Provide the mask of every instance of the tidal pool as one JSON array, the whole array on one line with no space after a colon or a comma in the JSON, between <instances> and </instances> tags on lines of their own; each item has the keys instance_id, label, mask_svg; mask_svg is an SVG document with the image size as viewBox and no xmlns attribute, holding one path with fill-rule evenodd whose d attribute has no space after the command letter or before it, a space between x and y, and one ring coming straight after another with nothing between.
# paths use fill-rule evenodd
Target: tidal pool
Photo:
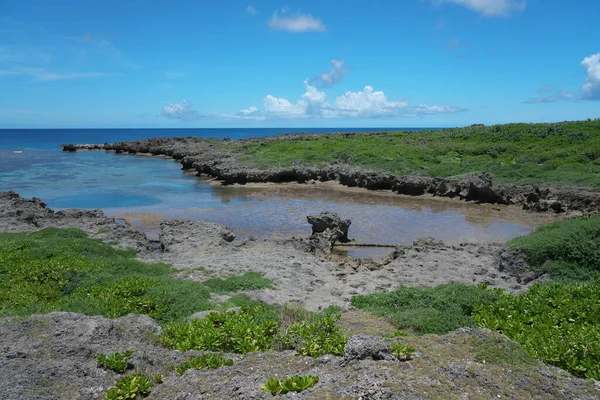
<instances>
[{"instance_id":1,"label":"tidal pool","mask_svg":"<svg viewBox=\"0 0 600 400\"><path fill-rule=\"evenodd\" d=\"M39 197L52 208L101 208L108 215L131 220L153 237L157 236L158 224L162 218L181 218L208 221L226 225L234 229L240 239L251 236L259 238L276 237L308 236L311 228L306 221L306 215L328 210L353 221L348 235L358 243L387 245L410 244L417 238L429 236L449 244L465 242L504 242L514 237L529 233L535 227L550 220L550 216L532 214L515 207L473 204L445 198L399 196L388 191L378 192L346 187L333 183L301 184L271 184L220 186L182 171L178 163L161 158L123 155L101 152L25 152L18 154L11 154L0 160L0 190L14 190L26 197ZM347 254L356 257L386 252L378 249L350 248Z\"/></svg>"}]
</instances>

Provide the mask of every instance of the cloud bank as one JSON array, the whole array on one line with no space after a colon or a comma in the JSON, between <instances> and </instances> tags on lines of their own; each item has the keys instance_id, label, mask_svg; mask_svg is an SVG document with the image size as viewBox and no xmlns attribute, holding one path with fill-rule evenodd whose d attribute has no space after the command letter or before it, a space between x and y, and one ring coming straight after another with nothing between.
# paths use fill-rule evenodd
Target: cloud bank
<instances>
[{"instance_id":1,"label":"cloud bank","mask_svg":"<svg viewBox=\"0 0 600 400\"><path fill-rule=\"evenodd\" d=\"M586 74L586 80L581 89L585 98L597 100L600 100L600 53L598 53L585 58L581 63L581 65L584 69Z\"/></svg>"},{"instance_id":2,"label":"cloud bank","mask_svg":"<svg viewBox=\"0 0 600 400\"><path fill-rule=\"evenodd\" d=\"M263 106L262 110L254 106L249 107L235 114L217 113L212 112L204 114L194 110L192 103L184 100L180 103L168 103L163 107L161 115L165 117L182 121L191 121L207 119L230 119L262 121L267 120L296 119L349 118L415 117L426 114L453 113L467 111L460 107L422 104L418 105L412 105L404 101L389 100L383 91L376 91L372 86L365 86L362 91L353 92L349 91L338 97L331 104L327 100L327 95L305 80L305 93L295 102L269 94L263 100Z\"/></svg>"},{"instance_id":3,"label":"cloud bank","mask_svg":"<svg viewBox=\"0 0 600 400\"><path fill-rule=\"evenodd\" d=\"M329 71L320 73L318 76L310 80L310 83L315 86L322 88L328 88L332 87L341 82L349 70L343 67L344 61L342 60L331 60L331 68Z\"/></svg>"}]
</instances>

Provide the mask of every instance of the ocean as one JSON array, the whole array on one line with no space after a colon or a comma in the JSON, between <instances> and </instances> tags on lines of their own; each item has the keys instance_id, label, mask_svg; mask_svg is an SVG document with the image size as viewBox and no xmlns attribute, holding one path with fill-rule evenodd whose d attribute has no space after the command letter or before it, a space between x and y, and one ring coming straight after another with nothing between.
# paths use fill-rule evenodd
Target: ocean
<instances>
[{"instance_id":1,"label":"ocean","mask_svg":"<svg viewBox=\"0 0 600 400\"><path fill-rule=\"evenodd\" d=\"M106 152L63 152L60 143L101 143L157 137L191 136L236 139L299 132L342 132L375 131L380 129L364 129L99 129L37 130L0 130L0 191L13 190L25 197L39 197L50 207L58 210L68 208L101 209L108 215L127 219L143 227L151 237L157 234L157 222L164 218L181 218L212 221L235 228L241 238L249 235L264 237L308 234L311 228L306 222L306 215L326 210L337 212L343 217L353 219L350 234L363 243L392 244L409 244L418 237L430 236L453 244L471 240L481 242L497 242L528 233L538 222L518 213L495 211L490 207L443 200L384 195L361 191L357 193L323 188L308 192L302 188L285 188L275 185L260 188L215 186L198 177L183 172L179 164L171 160ZM393 131L401 128L386 128Z\"/></svg>"}]
</instances>

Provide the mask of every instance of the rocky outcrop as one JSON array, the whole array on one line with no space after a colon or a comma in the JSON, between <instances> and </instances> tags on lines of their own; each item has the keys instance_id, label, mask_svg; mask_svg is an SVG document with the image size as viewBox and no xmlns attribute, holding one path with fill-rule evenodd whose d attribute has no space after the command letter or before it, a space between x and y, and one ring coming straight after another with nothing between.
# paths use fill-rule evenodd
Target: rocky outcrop
<instances>
[{"instance_id":1,"label":"rocky outcrop","mask_svg":"<svg viewBox=\"0 0 600 400\"><path fill-rule=\"evenodd\" d=\"M184 169L194 169L200 174L210 175L226 184L237 184L272 182L338 181L343 185L374 190L390 190L399 194L414 196L427 195L455 198L474 202L518 205L535 212L571 212L583 214L597 214L600 210L600 192L588 188L572 187L546 187L534 185L517 185L495 184L489 174L483 173L460 179L441 178L424 176L398 176L383 172L366 170L332 160L330 165L322 167L307 166L297 163L287 167L278 167L259 169L239 161L237 153L225 151L218 144L218 139L178 138L156 138L100 145L82 145L82 148L95 149L87 146L95 146L99 149L132 154L141 153L166 156L171 157L181 163ZM317 139L320 134L295 134L258 138L245 139L237 141L242 148L247 143L267 143L278 140L308 141ZM343 137L349 137L355 134L337 133ZM381 133L360 133L364 135L376 135ZM72 145L63 145L63 149L70 149Z\"/></svg>"},{"instance_id":2,"label":"rocky outcrop","mask_svg":"<svg viewBox=\"0 0 600 400\"><path fill-rule=\"evenodd\" d=\"M119 223L112 218L108 217L100 210L69 209L56 212L48 207L38 198L25 199L13 191L0 192L0 232L29 232L48 227L65 228L79 228L93 237L101 239L107 242L115 242L125 248L132 248L139 252L143 252L151 249L151 244L142 232Z\"/></svg>"},{"instance_id":3,"label":"rocky outcrop","mask_svg":"<svg viewBox=\"0 0 600 400\"><path fill-rule=\"evenodd\" d=\"M411 361L401 362L392 359L380 337L360 335L350 337L344 357L327 355L316 359L298 356L294 351L253 352L241 357L236 354L222 354L233 361L233 365L217 369L197 370L191 369L179 376L174 368L190 358L203 353L196 351L182 352L164 348L156 340L162 329L150 317L135 315L114 319L70 313L57 312L25 318L0 318L0 398L8 400L103 399L107 391L122 375L97 367L96 355L132 350L131 362L133 369L126 374L143 373L150 377L162 373L164 382L152 386L148 399L165 400L228 399L248 400L273 398L260 388L271 376L316 375L321 379L315 387L292 395L296 399L348 398L360 399L496 398L501 393L510 398L563 399L593 400L600 397L600 386L530 359L518 345L514 351L523 356L508 358L500 362L480 359L479 353L484 349L493 354L514 345L506 337L487 330L464 328L443 336L429 335L410 338L418 352Z\"/></svg>"},{"instance_id":4,"label":"rocky outcrop","mask_svg":"<svg viewBox=\"0 0 600 400\"><path fill-rule=\"evenodd\" d=\"M312 234L322 233L328 230L332 231L335 235L337 241L344 242L348 242L348 230L351 224L351 219L342 220L336 213L326 211L316 215L311 215L307 216L307 221L312 227Z\"/></svg>"}]
</instances>

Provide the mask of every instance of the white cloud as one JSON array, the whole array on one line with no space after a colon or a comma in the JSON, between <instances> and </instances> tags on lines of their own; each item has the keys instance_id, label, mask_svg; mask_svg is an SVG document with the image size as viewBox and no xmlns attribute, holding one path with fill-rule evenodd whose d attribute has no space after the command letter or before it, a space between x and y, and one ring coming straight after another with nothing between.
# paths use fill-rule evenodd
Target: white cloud
<instances>
[{"instance_id":1,"label":"white cloud","mask_svg":"<svg viewBox=\"0 0 600 400\"><path fill-rule=\"evenodd\" d=\"M37 68L14 68L9 70L0 70L0 76L13 75L21 75L33 77L36 82L56 81L100 77L108 76L108 74L96 72L74 73L57 73Z\"/></svg>"},{"instance_id":2,"label":"white cloud","mask_svg":"<svg viewBox=\"0 0 600 400\"><path fill-rule=\"evenodd\" d=\"M245 10L247 14L252 15L257 15L258 13L258 12L252 5L248 5Z\"/></svg>"},{"instance_id":3,"label":"white cloud","mask_svg":"<svg viewBox=\"0 0 600 400\"><path fill-rule=\"evenodd\" d=\"M331 60L331 68L329 71L320 73L318 76L310 80L310 83L317 86L323 88L329 88L341 82L349 70L343 67L344 61L342 60Z\"/></svg>"},{"instance_id":4,"label":"white cloud","mask_svg":"<svg viewBox=\"0 0 600 400\"><path fill-rule=\"evenodd\" d=\"M582 91L585 98L592 99L600 100L600 53L598 53L585 58L581 63L581 65L585 70L587 78L585 82L582 87Z\"/></svg>"},{"instance_id":5,"label":"white cloud","mask_svg":"<svg viewBox=\"0 0 600 400\"><path fill-rule=\"evenodd\" d=\"M487 17L498 16L507 16L514 12L520 12L524 10L526 6L526 0L432 0L437 3L451 3L464 6Z\"/></svg>"},{"instance_id":6,"label":"white cloud","mask_svg":"<svg viewBox=\"0 0 600 400\"><path fill-rule=\"evenodd\" d=\"M196 111L193 107L193 103L185 100L179 103L169 103L163 106L162 110L161 115L167 118L176 119L183 121L190 121L202 119L203 115Z\"/></svg>"},{"instance_id":7,"label":"white cloud","mask_svg":"<svg viewBox=\"0 0 600 400\"><path fill-rule=\"evenodd\" d=\"M242 110L236 114L214 113L202 114L193 109L193 104L187 101L179 103L169 103L163 107L162 115L168 118L178 119L182 121L191 121L211 118L218 119L258 120L283 119L348 118L414 117L425 114L452 113L467 111L459 107L424 104L413 106L404 101L390 101L382 91L375 91L373 87L367 85L362 91L354 92L349 91L338 97L333 105L326 101L327 95L305 81L305 93L295 102L268 94L263 101L263 111L254 106Z\"/></svg>"},{"instance_id":8,"label":"white cloud","mask_svg":"<svg viewBox=\"0 0 600 400\"><path fill-rule=\"evenodd\" d=\"M321 20L316 18L309 14L305 14L297 13L291 16L286 15L285 9L280 12L276 11L268 23L269 27L274 30L282 30L296 33L313 31L314 32L321 32L326 31L326 27Z\"/></svg>"}]
</instances>

